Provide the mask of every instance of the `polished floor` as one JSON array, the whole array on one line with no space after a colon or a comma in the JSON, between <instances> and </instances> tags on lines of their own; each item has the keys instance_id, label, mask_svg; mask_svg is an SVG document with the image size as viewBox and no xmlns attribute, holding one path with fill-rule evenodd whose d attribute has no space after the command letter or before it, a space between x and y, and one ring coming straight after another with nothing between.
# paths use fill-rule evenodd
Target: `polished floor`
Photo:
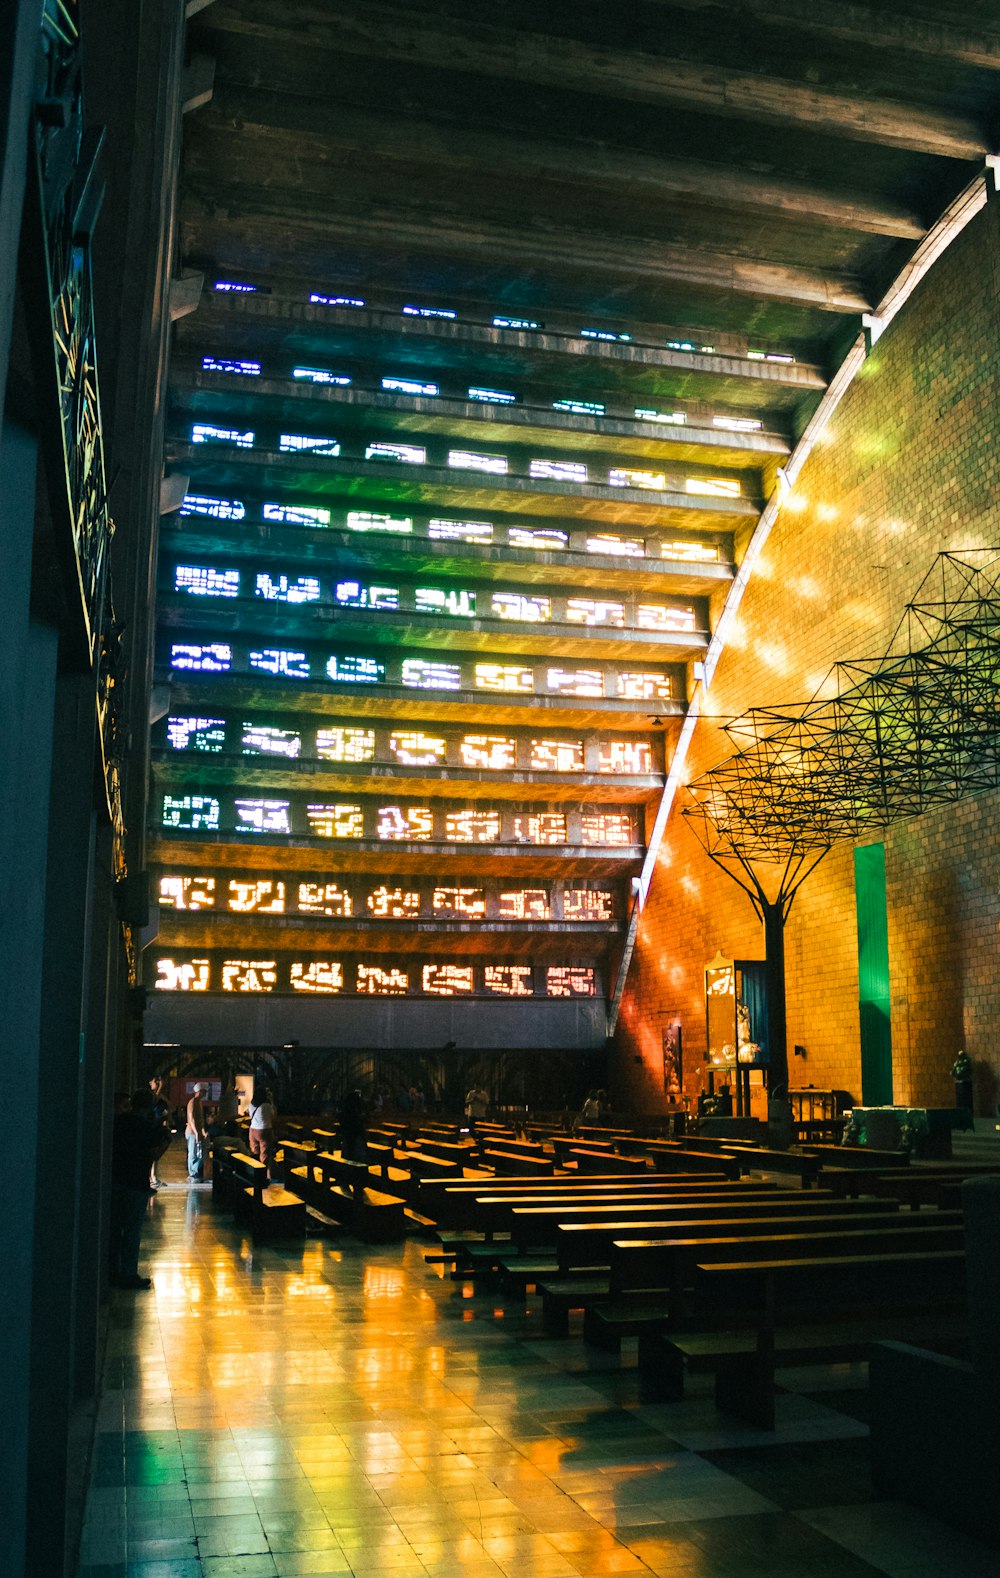
<instances>
[{"instance_id":1,"label":"polished floor","mask_svg":"<svg viewBox=\"0 0 1000 1578\"><path fill-rule=\"evenodd\" d=\"M499 1300L424 1264L422 1242L369 1249L347 1238L257 1249L212 1207L208 1186L188 1189L176 1155L167 1158L168 1186L152 1202L142 1255L154 1290L116 1294L78 1578L345 1578L567 1578L636 1573L693 1578L996 1578L999 1557L911 1507L874 1500L869 1477L863 1375L854 1368L787 1374L774 1436L740 1428L716 1412L708 1390L672 1405L640 1405L629 1365L570 1341L546 1340L531 1300Z\"/></svg>"}]
</instances>

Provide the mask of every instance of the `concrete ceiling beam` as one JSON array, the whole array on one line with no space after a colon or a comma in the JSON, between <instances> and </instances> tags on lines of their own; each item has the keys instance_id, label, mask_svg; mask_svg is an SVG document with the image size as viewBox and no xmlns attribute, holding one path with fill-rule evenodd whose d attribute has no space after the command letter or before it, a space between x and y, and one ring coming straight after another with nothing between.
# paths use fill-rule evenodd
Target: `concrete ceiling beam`
<instances>
[{"instance_id":1,"label":"concrete ceiling beam","mask_svg":"<svg viewBox=\"0 0 1000 1578\"><path fill-rule=\"evenodd\" d=\"M473 173L480 180L485 170L526 181L553 180L588 188L605 187L644 199L685 198L713 206L745 210L767 210L772 217L906 239L920 239L927 228L914 212L894 203L869 201L846 192L790 181L767 180L736 167L652 156L606 145L567 144L494 133L474 133L451 124L384 117L343 109L332 119L326 102L229 87L224 94L223 113L241 127L278 128L314 138L316 158L328 158L332 149L345 154L424 163L432 168Z\"/></svg>"},{"instance_id":2,"label":"concrete ceiling beam","mask_svg":"<svg viewBox=\"0 0 1000 1578\"><path fill-rule=\"evenodd\" d=\"M294 254L300 237L311 237L320 244L336 242L352 247L362 238L366 246L475 258L517 257L521 265L549 268L561 273L586 273L689 286L841 314L858 314L871 310L871 302L856 280L828 272L670 243L647 237L595 234L499 224L431 213L419 208L386 210L374 205L356 213L344 209L317 214L311 201L298 202L290 192L281 201L248 186L230 184L217 188L203 210L210 219L222 204L228 212L227 232L234 239L241 224L248 228L248 258L264 246L271 258ZM198 206L191 197L187 217L196 220Z\"/></svg>"},{"instance_id":3,"label":"concrete ceiling beam","mask_svg":"<svg viewBox=\"0 0 1000 1578\"><path fill-rule=\"evenodd\" d=\"M866 5L826 3L822 0L741 0L740 11L766 25L781 26L867 48L882 48L949 59L980 68L993 69L1000 67L1000 27L990 31L956 26L933 17L893 15L885 9ZM653 0L664 9L723 15L724 9L718 0Z\"/></svg>"},{"instance_id":4,"label":"concrete ceiling beam","mask_svg":"<svg viewBox=\"0 0 1000 1578\"><path fill-rule=\"evenodd\" d=\"M804 131L956 159L975 160L990 150L986 131L974 119L886 98L873 77L871 92L840 92L810 87L799 78L740 73L718 65L647 54L560 37L515 32L463 20L461 28L434 27L425 11L367 2L355 12L339 6L336 18L322 5L297 5L286 22L277 21L269 0L251 0L237 9L212 11L211 26L266 43L299 42L304 48L401 62L419 70L431 68L613 97L616 101L668 105L712 115L797 127Z\"/></svg>"}]
</instances>

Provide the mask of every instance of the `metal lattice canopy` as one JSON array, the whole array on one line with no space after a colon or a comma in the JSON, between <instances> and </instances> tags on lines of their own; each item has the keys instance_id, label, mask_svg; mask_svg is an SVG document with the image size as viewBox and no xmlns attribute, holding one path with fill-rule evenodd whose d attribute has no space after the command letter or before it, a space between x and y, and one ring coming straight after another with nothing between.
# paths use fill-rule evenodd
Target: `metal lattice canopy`
<instances>
[{"instance_id":1,"label":"metal lattice canopy","mask_svg":"<svg viewBox=\"0 0 1000 1578\"><path fill-rule=\"evenodd\" d=\"M1000 712L996 706L1000 676L1000 549L941 553L906 611L883 658L838 662L817 697L799 706L753 708L725 726L742 749L688 785L691 802L683 811L709 855L733 874L755 861L782 867L781 892L789 905L796 887L836 841L864 837L892 822L1000 785Z\"/></svg>"}]
</instances>

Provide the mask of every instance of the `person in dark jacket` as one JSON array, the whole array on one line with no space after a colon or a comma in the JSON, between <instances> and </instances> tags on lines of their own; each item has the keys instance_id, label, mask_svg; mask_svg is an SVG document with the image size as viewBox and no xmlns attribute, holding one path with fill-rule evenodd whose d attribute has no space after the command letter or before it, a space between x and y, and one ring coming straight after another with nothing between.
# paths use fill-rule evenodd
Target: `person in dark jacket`
<instances>
[{"instance_id":1,"label":"person in dark jacket","mask_svg":"<svg viewBox=\"0 0 1000 1578\"><path fill-rule=\"evenodd\" d=\"M112 1177L110 1223L110 1280L114 1287L143 1290L151 1288L151 1278L139 1275L138 1260L142 1227L151 1193L150 1171L162 1133L154 1118L155 1097L149 1088L133 1093L126 1110L118 1112L114 1119L112 1149Z\"/></svg>"}]
</instances>

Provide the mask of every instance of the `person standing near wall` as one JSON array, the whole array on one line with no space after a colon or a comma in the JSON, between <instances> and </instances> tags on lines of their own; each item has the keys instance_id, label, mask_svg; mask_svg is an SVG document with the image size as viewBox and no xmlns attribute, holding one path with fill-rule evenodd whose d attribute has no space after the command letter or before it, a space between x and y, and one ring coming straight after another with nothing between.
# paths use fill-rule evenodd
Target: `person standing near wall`
<instances>
[{"instance_id":1,"label":"person standing near wall","mask_svg":"<svg viewBox=\"0 0 1000 1578\"><path fill-rule=\"evenodd\" d=\"M164 1188L163 1179L156 1176L156 1164L166 1153L173 1138L173 1131L170 1121L170 1104L164 1093L163 1078L155 1073L149 1083L149 1092L153 1099L153 1125L157 1132L156 1149L153 1154L153 1164L149 1170L149 1188L160 1189Z\"/></svg>"},{"instance_id":2,"label":"person standing near wall","mask_svg":"<svg viewBox=\"0 0 1000 1578\"><path fill-rule=\"evenodd\" d=\"M208 1085L197 1082L187 1106L185 1133L188 1155L188 1176L192 1181L199 1182L203 1179L204 1148L208 1140L206 1118L203 1097L208 1093Z\"/></svg>"},{"instance_id":3,"label":"person standing near wall","mask_svg":"<svg viewBox=\"0 0 1000 1578\"><path fill-rule=\"evenodd\" d=\"M125 1109L116 1114L113 1127L109 1249L111 1285L119 1288L133 1290L148 1290L152 1284L150 1278L139 1274L138 1261L142 1226L151 1193L150 1170L161 1134L154 1118L154 1097L151 1090L136 1090Z\"/></svg>"},{"instance_id":4,"label":"person standing near wall","mask_svg":"<svg viewBox=\"0 0 1000 1578\"><path fill-rule=\"evenodd\" d=\"M271 1163L274 1153L274 1133L277 1115L269 1089L255 1085L250 1105L249 1143L251 1154L268 1167L267 1178L271 1181Z\"/></svg>"}]
</instances>

